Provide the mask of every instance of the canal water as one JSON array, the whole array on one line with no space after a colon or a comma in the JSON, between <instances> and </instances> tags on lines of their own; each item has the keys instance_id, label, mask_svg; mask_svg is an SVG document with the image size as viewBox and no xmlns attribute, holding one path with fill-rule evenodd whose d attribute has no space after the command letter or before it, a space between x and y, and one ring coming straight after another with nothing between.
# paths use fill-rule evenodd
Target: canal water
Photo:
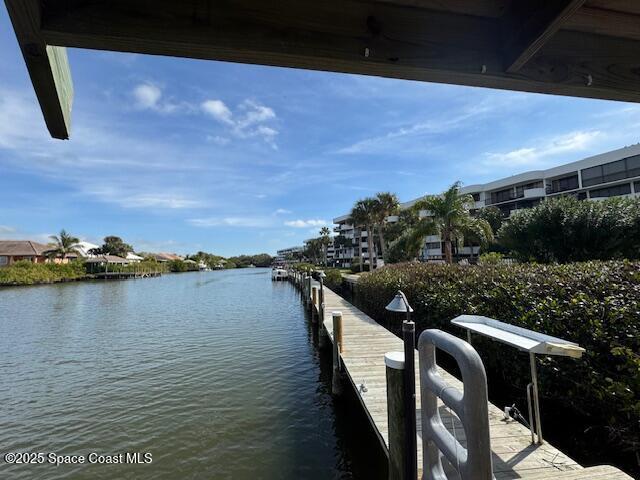
<instances>
[{"instance_id":1,"label":"canal water","mask_svg":"<svg viewBox=\"0 0 640 480\"><path fill-rule=\"evenodd\" d=\"M0 478L21 479L224 479L278 479L385 478L376 442L352 397L334 401L330 395L327 360L317 353L298 293L286 282L272 282L267 269L236 270L166 275L160 278L123 281L100 281L43 286L0 289L0 453L17 452L45 453L45 464L8 464L0 457ZM50 452L56 455L76 455L105 461L121 453L151 453L152 463L50 465Z\"/></svg>"}]
</instances>

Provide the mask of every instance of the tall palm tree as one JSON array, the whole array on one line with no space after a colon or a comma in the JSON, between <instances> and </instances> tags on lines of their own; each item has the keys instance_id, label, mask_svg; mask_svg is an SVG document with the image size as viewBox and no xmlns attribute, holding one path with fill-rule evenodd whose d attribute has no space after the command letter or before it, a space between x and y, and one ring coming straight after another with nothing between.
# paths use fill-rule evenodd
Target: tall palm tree
<instances>
[{"instance_id":1,"label":"tall palm tree","mask_svg":"<svg viewBox=\"0 0 640 480\"><path fill-rule=\"evenodd\" d=\"M330 234L331 232L329 228L325 226L320 229L320 241L322 246L323 256L323 261L325 268L327 265L327 257L328 247L331 242Z\"/></svg>"},{"instance_id":2,"label":"tall palm tree","mask_svg":"<svg viewBox=\"0 0 640 480\"><path fill-rule=\"evenodd\" d=\"M388 192L378 192L375 198L377 200L376 211L376 228L378 232L381 252L381 256L384 258L386 254L386 244L384 234L384 230L387 217L397 214L399 211L399 200L395 194Z\"/></svg>"},{"instance_id":3,"label":"tall palm tree","mask_svg":"<svg viewBox=\"0 0 640 480\"><path fill-rule=\"evenodd\" d=\"M49 237L52 241L52 248L45 253L61 257L64 261L69 253L78 253L80 239L68 234L63 228L58 235L52 235Z\"/></svg>"},{"instance_id":4,"label":"tall palm tree","mask_svg":"<svg viewBox=\"0 0 640 480\"><path fill-rule=\"evenodd\" d=\"M374 250L372 233L378 217L378 201L374 198L366 198L356 202L352 210L350 215L354 225L361 228L364 227L367 233L367 241L369 256L369 271L373 270L374 266ZM362 254L361 252L360 271L362 271Z\"/></svg>"},{"instance_id":5,"label":"tall palm tree","mask_svg":"<svg viewBox=\"0 0 640 480\"><path fill-rule=\"evenodd\" d=\"M467 236L478 240L482 243L493 241L493 232L490 225L486 220L472 216L469 210L474 202L472 196L460 193L460 182L456 182L446 191L442 195L428 197L416 202L413 209L429 211L429 216L422 219L411 234L413 238L421 238L424 243L424 236L432 234L438 234L444 244L445 250L445 258L447 263L453 263L453 252L452 246L454 242L459 243Z\"/></svg>"}]
</instances>

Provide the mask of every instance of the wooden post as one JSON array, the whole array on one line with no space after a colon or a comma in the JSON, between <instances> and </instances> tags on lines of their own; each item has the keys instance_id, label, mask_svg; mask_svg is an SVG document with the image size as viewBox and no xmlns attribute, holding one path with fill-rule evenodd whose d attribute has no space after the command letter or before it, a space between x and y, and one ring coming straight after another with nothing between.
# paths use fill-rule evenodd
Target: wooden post
<instances>
[{"instance_id":1,"label":"wooden post","mask_svg":"<svg viewBox=\"0 0 640 480\"><path fill-rule=\"evenodd\" d=\"M328 343L328 334L324 326L324 289L323 280L324 279L320 278L320 284L318 304L318 333L319 337L318 342L318 348L325 348Z\"/></svg>"},{"instance_id":2,"label":"wooden post","mask_svg":"<svg viewBox=\"0 0 640 480\"><path fill-rule=\"evenodd\" d=\"M317 299L317 287L313 286L311 290L311 305L310 303L311 309L311 314L312 322L314 322L317 320L316 317L315 307Z\"/></svg>"},{"instance_id":3,"label":"wooden post","mask_svg":"<svg viewBox=\"0 0 640 480\"><path fill-rule=\"evenodd\" d=\"M385 356L387 391L388 415L389 459L389 480L410 480L405 477L405 464L407 455L406 448L405 434L404 381L404 371L405 365L403 352L387 352Z\"/></svg>"},{"instance_id":4,"label":"wooden post","mask_svg":"<svg viewBox=\"0 0 640 480\"><path fill-rule=\"evenodd\" d=\"M338 396L342 395L341 368L341 359L340 354L342 351L342 313L339 311L332 312L333 336L333 358L332 381L331 391L333 396Z\"/></svg>"},{"instance_id":5,"label":"wooden post","mask_svg":"<svg viewBox=\"0 0 640 480\"><path fill-rule=\"evenodd\" d=\"M343 338L343 329L342 312L337 311L332 313L333 323L333 330L334 342L339 349L339 353L343 353L344 349Z\"/></svg>"}]
</instances>

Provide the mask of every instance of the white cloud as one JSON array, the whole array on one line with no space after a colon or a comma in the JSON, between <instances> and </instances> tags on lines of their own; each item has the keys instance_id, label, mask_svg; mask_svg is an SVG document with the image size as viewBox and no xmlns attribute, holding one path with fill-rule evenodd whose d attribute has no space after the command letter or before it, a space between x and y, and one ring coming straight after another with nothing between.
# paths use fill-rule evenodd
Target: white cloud
<instances>
[{"instance_id":1,"label":"white cloud","mask_svg":"<svg viewBox=\"0 0 640 480\"><path fill-rule=\"evenodd\" d=\"M215 99L211 99L203 102L201 105L202 110L206 113L211 116L215 119L223 123L230 125L234 125L233 115L230 109L226 105L223 101Z\"/></svg>"},{"instance_id":2,"label":"white cloud","mask_svg":"<svg viewBox=\"0 0 640 480\"><path fill-rule=\"evenodd\" d=\"M258 217L228 216L230 217L218 217L198 218L188 219L186 222L193 226L206 228L213 227L240 227L244 228L259 227L266 227L271 225L271 221L268 218Z\"/></svg>"},{"instance_id":3,"label":"white cloud","mask_svg":"<svg viewBox=\"0 0 640 480\"><path fill-rule=\"evenodd\" d=\"M325 220L317 219L310 219L306 220L298 219L299 220L285 221L284 225L295 228L299 228L320 227L326 226L329 224Z\"/></svg>"},{"instance_id":4,"label":"white cloud","mask_svg":"<svg viewBox=\"0 0 640 480\"><path fill-rule=\"evenodd\" d=\"M9 90L0 89L0 119L4 119L0 123L0 148L16 149L18 150L27 149L34 144L49 143L53 142L49 137L42 121L42 117L35 96ZM35 124L39 128L34 128Z\"/></svg>"},{"instance_id":5,"label":"white cloud","mask_svg":"<svg viewBox=\"0 0 640 480\"><path fill-rule=\"evenodd\" d=\"M147 82L136 86L132 93L135 100L135 107L142 110L151 110L162 113L172 113L182 111L188 112L193 110L193 106L186 102L177 103L171 100L164 99L163 93L160 87L152 83Z\"/></svg>"},{"instance_id":6,"label":"white cloud","mask_svg":"<svg viewBox=\"0 0 640 480\"><path fill-rule=\"evenodd\" d=\"M520 148L506 152L498 153L485 153L485 158L482 163L487 166L515 166L538 167L546 166L547 162L553 157L557 155L563 155L582 152L589 149L598 140L605 134L599 130L592 130L588 131L576 131L554 137L538 139L535 145Z\"/></svg>"},{"instance_id":7,"label":"white cloud","mask_svg":"<svg viewBox=\"0 0 640 480\"><path fill-rule=\"evenodd\" d=\"M452 111L445 115L439 112L437 118L424 120L400 126L386 133L361 140L345 147L339 149L333 153L344 154L377 154L395 152L404 149L399 147L408 140L415 144L417 138L440 134L461 128L471 122L500 108L500 102L485 99L468 105L457 111Z\"/></svg>"},{"instance_id":8,"label":"white cloud","mask_svg":"<svg viewBox=\"0 0 640 480\"><path fill-rule=\"evenodd\" d=\"M173 210L195 208L202 206L202 202L193 198L187 196L180 192L156 192L149 190L132 194L127 192L126 188L122 189L117 185L107 186L94 185L82 188L83 193L96 197L103 201L117 204L125 208L148 209L169 209Z\"/></svg>"},{"instance_id":9,"label":"white cloud","mask_svg":"<svg viewBox=\"0 0 640 480\"><path fill-rule=\"evenodd\" d=\"M156 85L148 83L138 85L134 88L133 93L138 108L145 109L156 109L159 101L162 96L162 91Z\"/></svg>"},{"instance_id":10,"label":"white cloud","mask_svg":"<svg viewBox=\"0 0 640 480\"><path fill-rule=\"evenodd\" d=\"M216 144L220 146L224 146L230 143L230 139L226 137L218 136L207 136L207 140Z\"/></svg>"},{"instance_id":11,"label":"white cloud","mask_svg":"<svg viewBox=\"0 0 640 480\"><path fill-rule=\"evenodd\" d=\"M229 128L229 134L237 138L260 138L266 143L274 149L278 149L274 139L279 134L278 130L266 124L273 121L277 118L275 113L272 108L263 105L251 100L245 100L237 108L235 114L222 100L216 99L209 99L202 102L201 107L202 111L216 120ZM226 145L229 141L228 137L216 136L209 136L208 139L222 145Z\"/></svg>"},{"instance_id":12,"label":"white cloud","mask_svg":"<svg viewBox=\"0 0 640 480\"><path fill-rule=\"evenodd\" d=\"M240 105L240 109L246 112L244 116L237 121L237 126L241 129L245 129L253 125L262 123L276 118L275 112L270 108L248 99Z\"/></svg>"},{"instance_id":13,"label":"white cloud","mask_svg":"<svg viewBox=\"0 0 640 480\"><path fill-rule=\"evenodd\" d=\"M281 208L276 209L273 214L276 215L284 215L294 213L290 210L285 209Z\"/></svg>"},{"instance_id":14,"label":"white cloud","mask_svg":"<svg viewBox=\"0 0 640 480\"><path fill-rule=\"evenodd\" d=\"M0 234L8 234L13 233L17 230L14 228L9 226L1 225L0 226Z\"/></svg>"}]
</instances>

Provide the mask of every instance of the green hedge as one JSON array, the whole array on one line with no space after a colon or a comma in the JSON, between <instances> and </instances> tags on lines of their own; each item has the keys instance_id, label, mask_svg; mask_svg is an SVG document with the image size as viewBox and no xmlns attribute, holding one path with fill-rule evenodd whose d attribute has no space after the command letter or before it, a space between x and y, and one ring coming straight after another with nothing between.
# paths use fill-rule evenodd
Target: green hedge
<instances>
[{"instance_id":1,"label":"green hedge","mask_svg":"<svg viewBox=\"0 0 640 480\"><path fill-rule=\"evenodd\" d=\"M329 288L333 290L337 290L342 284L343 280L341 270L333 268L328 269L323 269L326 276L324 280L324 284Z\"/></svg>"},{"instance_id":2,"label":"green hedge","mask_svg":"<svg viewBox=\"0 0 640 480\"><path fill-rule=\"evenodd\" d=\"M173 260L168 263L168 267L169 271L176 273L188 272L195 271L199 271L199 268L197 264L186 262L182 260Z\"/></svg>"},{"instance_id":3,"label":"green hedge","mask_svg":"<svg viewBox=\"0 0 640 480\"><path fill-rule=\"evenodd\" d=\"M154 259L147 258L139 262L132 263L126 264L128 265L110 263L109 266L96 264L86 264L86 266L88 273L102 273L106 271L111 272L162 272L162 273L170 271L169 266L171 262L163 263L159 262Z\"/></svg>"},{"instance_id":4,"label":"green hedge","mask_svg":"<svg viewBox=\"0 0 640 480\"><path fill-rule=\"evenodd\" d=\"M84 278L86 275L85 267L83 262L76 261L65 264L36 264L26 260L15 263L9 266L0 268L0 285L30 285L42 283L51 283Z\"/></svg>"},{"instance_id":5,"label":"green hedge","mask_svg":"<svg viewBox=\"0 0 640 480\"><path fill-rule=\"evenodd\" d=\"M450 320L461 314L479 314L579 343L587 351L581 360L558 357L541 357L539 370L543 412L554 413L555 409L563 410L584 422L570 434L587 442L600 442L600 446L628 452L627 460L640 445L640 262L610 261L552 265L529 264L470 266L422 264L403 264L390 266L363 275L357 285L357 304L373 317L383 322L398 318L389 316L384 307L398 289L404 290L414 310L418 330L437 327L464 337L463 331L450 325ZM527 356L509 347L475 336L473 343L479 351L492 378L502 378L497 387L524 389L530 378ZM490 383L490 396L497 385ZM580 433L589 428L589 434Z\"/></svg>"},{"instance_id":6,"label":"green hedge","mask_svg":"<svg viewBox=\"0 0 640 480\"><path fill-rule=\"evenodd\" d=\"M557 262L561 263L581 261L619 259L640 259L640 198L610 198L600 201L581 201L569 196L544 201L534 208L518 210L503 224L498 233L498 242L522 261L534 260L540 262Z\"/></svg>"}]
</instances>

